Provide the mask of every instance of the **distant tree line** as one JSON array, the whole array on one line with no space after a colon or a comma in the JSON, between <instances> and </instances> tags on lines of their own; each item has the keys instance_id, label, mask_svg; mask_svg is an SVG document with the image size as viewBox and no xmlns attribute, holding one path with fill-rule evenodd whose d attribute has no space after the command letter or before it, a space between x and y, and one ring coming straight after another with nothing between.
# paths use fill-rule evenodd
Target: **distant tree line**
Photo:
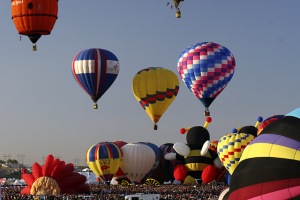
<instances>
[{"instance_id":1,"label":"distant tree line","mask_svg":"<svg viewBox=\"0 0 300 200\"><path fill-rule=\"evenodd\" d=\"M18 161L15 159L8 159L7 161L1 160L0 159L0 164L7 164L5 163L12 164L18 164Z\"/></svg>"},{"instance_id":2,"label":"distant tree line","mask_svg":"<svg viewBox=\"0 0 300 200\"><path fill-rule=\"evenodd\" d=\"M20 179L21 177L21 170L13 170L12 168L8 168L0 166L0 178L15 178ZM0 161L0 165L3 164L18 164L18 161L15 159L8 159L7 161L1 160Z\"/></svg>"}]
</instances>

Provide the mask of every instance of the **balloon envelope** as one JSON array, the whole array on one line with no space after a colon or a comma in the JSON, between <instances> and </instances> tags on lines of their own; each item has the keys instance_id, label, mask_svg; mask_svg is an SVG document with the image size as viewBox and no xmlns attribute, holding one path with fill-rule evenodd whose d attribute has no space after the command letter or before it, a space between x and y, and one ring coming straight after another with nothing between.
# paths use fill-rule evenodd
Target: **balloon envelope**
<instances>
[{"instance_id":1,"label":"balloon envelope","mask_svg":"<svg viewBox=\"0 0 300 200\"><path fill-rule=\"evenodd\" d=\"M216 152L217 154L217 146L219 141L217 140L212 140L214 141L210 141L210 145L209 149L210 149Z\"/></svg>"},{"instance_id":2,"label":"balloon envelope","mask_svg":"<svg viewBox=\"0 0 300 200\"><path fill-rule=\"evenodd\" d=\"M181 164L177 165L174 167L174 178L179 181L182 181L186 178L187 174L187 170L185 166Z\"/></svg>"},{"instance_id":3,"label":"balloon envelope","mask_svg":"<svg viewBox=\"0 0 300 200\"><path fill-rule=\"evenodd\" d=\"M262 121L262 123L258 126L257 135L259 135L264 128L274 121L275 121L279 119L284 117L284 115L274 115Z\"/></svg>"},{"instance_id":4,"label":"balloon envelope","mask_svg":"<svg viewBox=\"0 0 300 200\"><path fill-rule=\"evenodd\" d=\"M93 145L87 150L86 155L86 160L89 167L97 176L100 176L103 181L110 181L119 168L122 162L123 158L122 152L120 148L115 143L111 142L102 142L97 144Z\"/></svg>"},{"instance_id":5,"label":"balloon envelope","mask_svg":"<svg viewBox=\"0 0 300 200\"><path fill-rule=\"evenodd\" d=\"M120 179L126 177L125 174L121 169L120 167L114 175L115 180L116 179ZM121 150L121 147L125 145L126 143L127 145L127 142L120 140L114 140L116 141L112 141L117 145L118 145L118 146Z\"/></svg>"},{"instance_id":6,"label":"balloon envelope","mask_svg":"<svg viewBox=\"0 0 300 200\"><path fill-rule=\"evenodd\" d=\"M95 104L95 108L97 108L97 102L102 96L110 87L113 83L117 77L119 72L119 62L116 56L111 52L104 49L100 49L92 48L86 50L80 51L74 58L72 62L72 71L73 75L77 82L81 87L91 98Z\"/></svg>"},{"instance_id":7,"label":"balloon envelope","mask_svg":"<svg viewBox=\"0 0 300 200\"><path fill-rule=\"evenodd\" d=\"M155 171L159 165L160 160L161 156L159 147L156 145L152 143L148 142L140 142L140 143L148 145L153 150L155 154L155 161L153 165L151 170L147 173L143 179L144 180L145 180L150 177L153 177L151 176L154 171L155 173Z\"/></svg>"},{"instance_id":8,"label":"balloon envelope","mask_svg":"<svg viewBox=\"0 0 300 200\"><path fill-rule=\"evenodd\" d=\"M202 181L205 183L209 183L213 181L215 179L216 175L219 171L219 169L212 165L209 165L203 170L202 175Z\"/></svg>"},{"instance_id":9,"label":"balloon envelope","mask_svg":"<svg viewBox=\"0 0 300 200\"><path fill-rule=\"evenodd\" d=\"M180 2L185 1L183 0L173 0L174 5L176 9L176 18L181 18L181 13L180 9L181 5L180 7Z\"/></svg>"},{"instance_id":10,"label":"balloon envelope","mask_svg":"<svg viewBox=\"0 0 300 200\"><path fill-rule=\"evenodd\" d=\"M156 169L159 165L159 164L161 157L160 150L158 146L156 144L148 142L140 142L140 143L148 145L154 152L155 154L155 161L154 163L151 171Z\"/></svg>"},{"instance_id":11,"label":"balloon envelope","mask_svg":"<svg viewBox=\"0 0 300 200\"><path fill-rule=\"evenodd\" d=\"M20 194L43 195L55 195L63 193L71 194L88 193L89 191L89 187L86 183L86 177L74 171L74 165L71 163L65 164L65 162L59 159L55 159L53 155L49 154L46 158L44 163L45 164L41 165L36 162L32 165L32 173L27 173L26 170L22 171L22 178L26 182L27 186L20 191Z\"/></svg>"},{"instance_id":12,"label":"balloon envelope","mask_svg":"<svg viewBox=\"0 0 300 200\"><path fill-rule=\"evenodd\" d=\"M170 70L164 68L158 67L152 67L141 70L134 77L132 83L132 87L133 95L155 124L158 122L167 109L175 99L179 90L179 80L175 73Z\"/></svg>"},{"instance_id":13,"label":"balloon envelope","mask_svg":"<svg viewBox=\"0 0 300 200\"><path fill-rule=\"evenodd\" d=\"M293 116L286 116L271 123L263 129L261 133L252 141L248 144L243 153L239 163L233 173L230 180L230 199L234 200L241 199L295 199L300 196L300 150L300 119Z\"/></svg>"},{"instance_id":14,"label":"balloon envelope","mask_svg":"<svg viewBox=\"0 0 300 200\"><path fill-rule=\"evenodd\" d=\"M207 113L210 105L215 99L223 90L227 85L231 79L234 73L236 63L234 57L229 50L225 47L215 43L211 42L201 42L203 43L198 43L187 48L180 54L177 67L180 77L185 84L202 103L205 107Z\"/></svg>"},{"instance_id":15,"label":"balloon envelope","mask_svg":"<svg viewBox=\"0 0 300 200\"><path fill-rule=\"evenodd\" d=\"M174 144L172 143L166 143L164 144L163 144L159 147L161 152L161 158L159 166L162 170L164 175L164 178L166 182L169 181L173 181L175 180L174 175L174 169L176 165L181 163L181 161L176 159L174 160L167 160L165 159L165 155L169 153L176 153L176 152L173 147Z\"/></svg>"},{"instance_id":16,"label":"balloon envelope","mask_svg":"<svg viewBox=\"0 0 300 200\"><path fill-rule=\"evenodd\" d=\"M48 1L40 0L34 0L36 1L28 0L11 0L12 4L12 19L17 30L19 34L28 36L32 43L35 44L39 38L43 35L49 35L53 28L57 19L58 9L58 0L46 0Z\"/></svg>"},{"instance_id":17,"label":"balloon envelope","mask_svg":"<svg viewBox=\"0 0 300 200\"><path fill-rule=\"evenodd\" d=\"M129 143L125 145L121 147L121 148L123 155L123 162L121 166L120 167L121 169L132 182L140 182L145 176L153 167L156 158L155 153L151 147L145 144L139 143Z\"/></svg>"},{"instance_id":18,"label":"balloon envelope","mask_svg":"<svg viewBox=\"0 0 300 200\"><path fill-rule=\"evenodd\" d=\"M221 161L230 174L232 174L238 164L243 152L246 147L254 138L254 136L250 134L240 133L232 133L224 136L220 138L217 148L218 154Z\"/></svg>"}]
</instances>

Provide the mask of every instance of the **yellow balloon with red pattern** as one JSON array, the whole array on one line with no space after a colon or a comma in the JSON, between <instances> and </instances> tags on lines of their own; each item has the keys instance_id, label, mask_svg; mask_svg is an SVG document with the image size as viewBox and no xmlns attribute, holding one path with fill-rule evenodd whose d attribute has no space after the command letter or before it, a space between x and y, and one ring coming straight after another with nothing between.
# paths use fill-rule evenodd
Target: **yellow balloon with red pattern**
<instances>
[{"instance_id":1,"label":"yellow balloon with red pattern","mask_svg":"<svg viewBox=\"0 0 300 200\"><path fill-rule=\"evenodd\" d=\"M160 67L152 67L141 70L134 77L132 83L132 88L133 94L136 99L154 123L154 130L158 129L157 128L157 123L176 97L179 90L179 80L176 74L170 70Z\"/></svg>"}]
</instances>

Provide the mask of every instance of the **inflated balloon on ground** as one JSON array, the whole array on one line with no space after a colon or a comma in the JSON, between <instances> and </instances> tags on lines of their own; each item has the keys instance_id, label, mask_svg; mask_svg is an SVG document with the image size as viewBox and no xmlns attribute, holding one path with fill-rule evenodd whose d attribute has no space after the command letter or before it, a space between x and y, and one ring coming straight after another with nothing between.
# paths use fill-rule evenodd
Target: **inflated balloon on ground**
<instances>
[{"instance_id":1,"label":"inflated balloon on ground","mask_svg":"<svg viewBox=\"0 0 300 200\"><path fill-rule=\"evenodd\" d=\"M65 193L70 194L74 194L89 193L89 187L86 183L86 177L74 171L74 166L71 162L67 164L59 159L55 159L53 155L49 154L46 159L43 165L41 165L36 162L32 165L32 173L28 173L24 171L21 176L26 182L27 186L21 190L21 194L42 195L55 195Z\"/></svg>"},{"instance_id":2,"label":"inflated balloon on ground","mask_svg":"<svg viewBox=\"0 0 300 200\"><path fill-rule=\"evenodd\" d=\"M236 168L233 173L230 180L230 200L251 199L295 199L300 196L300 143L300 109L296 109L283 117L271 123L263 129L259 135L251 142L248 145L245 149Z\"/></svg>"},{"instance_id":3,"label":"inflated balloon on ground","mask_svg":"<svg viewBox=\"0 0 300 200\"><path fill-rule=\"evenodd\" d=\"M118 170L122 163L123 159L123 155L121 150L118 145L112 142L101 142L91 146L87 151L86 154L86 160L88 165L91 170L105 182L110 182L112 179L114 175Z\"/></svg>"}]
</instances>

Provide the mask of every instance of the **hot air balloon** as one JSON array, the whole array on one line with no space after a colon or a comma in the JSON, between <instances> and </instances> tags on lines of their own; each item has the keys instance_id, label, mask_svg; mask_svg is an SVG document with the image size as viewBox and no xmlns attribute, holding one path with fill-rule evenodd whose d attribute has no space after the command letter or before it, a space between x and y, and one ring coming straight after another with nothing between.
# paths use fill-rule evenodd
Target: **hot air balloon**
<instances>
[{"instance_id":1,"label":"hot air balloon","mask_svg":"<svg viewBox=\"0 0 300 200\"><path fill-rule=\"evenodd\" d=\"M258 126L257 135L259 135L262 130L271 123L272 123L272 122L284 117L284 115L274 115L262 121L262 123Z\"/></svg>"},{"instance_id":2,"label":"hot air balloon","mask_svg":"<svg viewBox=\"0 0 300 200\"><path fill-rule=\"evenodd\" d=\"M216 182L223 182L226 174L227 173L227 169L223 166L218 172L216 177L215 178ZM218 142L220 141L216 140L214 140L210 142L210 147L208 148L212 150L216 153L218 153L217 150Z\"/></svg>"},{"instance_id":3,"label":"hot air balloon","mask_svg":"<svg viewBox=\"0 0 300 200\"><path fill-rule=\"evenodd\" d=\"M41 165L36 162L32 165L32 173L28 173L24 172L22 174L22 179L24 179L27 185L26 187L21 190L20 194L43 195L55 195L65 193L70 194L74 194L89 193L89 187L86 183L86 177L74 171L74 165L71 163L66 164L65 162L59 159L55 159L53 155L49 154L46 158L45 163Z\"/></svg>"},{"instance_id":4,"label":"hot air balloon","mask_svg":"<svg viewBox=\"0 0 300 200\"><path fill-rule=\"evenodd\" d=\"M175 180L173 172L176 165L179 164L183 164L179 161L181 160L167 160L165 159L165 155L169 153L176 153L176 152L173 147L174 144L172 143L167 143L163 144L159 147L161 152L161 158L159 166L162 170L164 175L164 181L168 182L169 181L173 182Z\"/></svg>"},{"instance_id":5,"label":"hot air balloon","mask_svg":"<svg viewBox=\"0 0 300 200\"><path fill-rule=\"evenodd\" d=\"M119 168L116 173L115 173L113 178L118 182L118 184L124 185L123 184L125 183L126 185L130 184L130 180L126 177L125 173L122 171L120 167ZM120 140L116 140L112 142L116 143L121 150L121 147L127 144L127 142Z\"/></svg>"},{"instance_id":6,"label":"hot air balloon","mask_svg":"<svg viewBox=\"0 0 300 200\"><path fill-rule=\"evenodd\" d=\"M58 0L21 0L23 1L17 0L11 0L12 4L12 19L16 28L20 35L27 35L33 44L33 50L36 51L36 43L41 36L50 34L54 26L57 19L58 9Z\"/></svg>"},{"instance_id":7,"label":"hot air balloon","mask_svg":"<svg viewBox=\"0 0 300 200\"><path fill-rule=\"evenodd\" d=\"M219 141L217 140L212 140L214 141L210 141L210 145L209 149L210 149L216 152L217 154L217 146Z\"/></svg>"},{"instance_id":8,"label":"hot air balloon","mask_svg":"<svg viewBox=\"0 0 300 200\"><path fill-rule=\"evenodd\" d=\"M159 164L161 157L161 153L159 147L153 143L149 142L138 142L140 143L148 145L154 152L155 154L155 161L152 168L150 172L148 172L144 178L146 179L147 178L151 175L151 171L152 173L159 165Z\"/></svg>"},{"instance_id":9,"label":"hot air balloon","mask_svg":"<svg viewBox=\"0 0 300 200\"><path fill-rule=\"evenodd\" d=\"M101 142L91 146L87 151L86 154L86 160L88 165L91 170L105 182L107 183L111 181L114 175L118 170L123 160L123 155L121 150L118 146L118 145L112 142Z\"/></svg>"},{"instance_id":10,"label":"hot air balloon","mask_svg":"<svg viewBox=\"0 0 300 200\"><path fill-rule=\"evenodd\" d=\"M185 0L173 0L174 5L176 9L176 18L181 18L180 3L184 1Z\"/></svg>"},{"instance_id":11,"label":"hot air balloon","mask_svg":"<svg viewBox=\"0 0 300 200\"><path fill-rule=\"evenodd\" d=\"M187 48L181 53L178 62L178 70L180 77L187 87L202 103L205 107L205 116L210 116L209 107L211 104L227 85L232 78L235 70L235 65L236 65L234 57L229 50L225 47L215 43L211 42L201 42L203 43L198 43Z\"/></svg>"},{"instance_id":12,"label":"hot air balloon","mask_svg":"<svg viewBox=\"0 0 300 200\"><path fill-rule=\"evenodd\" d=\"M201 126L196 126L189 128L183 128L179 131L183 134L187 131L186 140L186 144L180 142L176 142L173 147L176 153L169 153L165 155L165 159L172 160L176 159L184 161L183 165L187 170L187 175L184 180L184 184L196 183L202 179L204 181L213 181L206 179L208 175L215 178L218 170L212 170L207 166L211 165L215 168L222 169L222 164L218 157L218 155L214 150L209 149L210 145L210 135L207 129L206 129L209 124L212 120L211 117L207 117L206 121L203 127Z\"/></svg>"},{"instance_id":13,"label":"hot air balloon","mask_svg":"<svg viewBox=\"0 0 300 200\"><path fill-rule=\"evenodd\" d=\"M238 164L231 177L229 189L230 194L229 198L230 200L253 199L270 199L274 200L285 199L299 199L300 195L300 150L300 137L299 133L300 129L300 107L281 118L274 121L264 128L256 138L247 145Z\"/></svg>"},{"instance_id":14,"label":"hot air balloon","mask_svg":"<svg viewBox=\"0 0 300 200\"><path fill-rule=\"evenodd\" d=\"M98 108L97 102L102 96L106 92L116 79L119 72L119 62L116 56L111 52L107 50L101 49L92 48L86 50L80 51L74 58L72 62L72 71L73 75L77 82L86 93L90 96L94 103L94 109Z\"/></svg>"},{"instance_id":15,"label":"hot air balloon","mask_svg":"<svg viewBox=\"0 0 300 200\"><path fill-rule=\"evenodd\" d=\"M121 150L123 154L123 161L120 167L121 169L132 182L136 182L137 183L141 182L147 173L149 173L155 163L156 156L154 151L153 150L149 145L141 143L129 143L121 147Z\"/></svg>"},{"instance_id":16,"label":"hot air balloon","mask_svg":"<svg viewBox=\"0 0 300 200\"><path fill-rule=\"evenodd\" d=\"M179 80L175 73L170 70L160 67L152 67L141 70L134 77L132 83L132 89L134 96L149 116L154 123L154 130L157 130L157 123L160 119L164 113L174 100L176 97L179 90Z\"/></svg>"},{"instance_id":17,"label":"hot air balloon","mask_svg":"<svg viewBox=\"0 0 300 200\"><path fill-rule=\"evenodd\" d=\"M151 147L155 154L155 161L151 170L146 174L142 180L145 184L152 185L160 185L160 181L155 179L163 179L163 178L158 176L161 174L154 174L154 172L158 172L155 170L158 168L160 161L161 157L161 153L159 147L153 143L149 142L138 142L140 143L148 145L150 147ZM162 181L161 181L162 183L164 182ZM162 174L161 175L162 177Z\"/></svg>"},{"instance_id":18,"label":"hot air balloon","mask_svg":"<svg viewBox=\"0 0 300 200\"><path fill-rule=\"evenodd\" d=\"M263 119L260 115L257 119L255 126L249 125L241 127L237 129L236 128L232 130L232 133L224 135L224 136L220 138L217 147L217 152L221 161L230 174L232 174L238 164L243 152L246 147L257 135L257 128L263 120Z\"/></svg>"},{"instance_id":19,"label":"hot air balloon","mask_svg":"<svg viewBox=\"0 0 300 200\"><path fill-rule=\"evenodd\" d=\"M120 148L125 145L127 144L127 142L120 140L117 140L113 141L113 142L118 145L119 149Z\"/></svg>"},{"instance_id":20,"label":"hot air balloon","mask_svg":"<svg viewBox=\"0 0 300 200\"><path fill-rule=\"evenodd\" d=\"M181 18L181 13L180 9L181 5L180 7L181 4L179 4L185 0L173 0L173 4L170 4L170 3L168 0L167 3L168 7L170 5L171 9L174 7L175 7L176 11L176 18Z\"/></svg>"},{"instance_id":21,"label":"hot air balloon","mask_svg":"<svg viewBox=\"0 0 300 200\"><path fill-rule=\"evenodd\" d=\"M254 136L250 134L242 133L231 133L221 137L218 143L217 149L219 157L221 161L231 175L238 164L243 152L246 147L254 138Z\"/></svg>"}]
</instances>

